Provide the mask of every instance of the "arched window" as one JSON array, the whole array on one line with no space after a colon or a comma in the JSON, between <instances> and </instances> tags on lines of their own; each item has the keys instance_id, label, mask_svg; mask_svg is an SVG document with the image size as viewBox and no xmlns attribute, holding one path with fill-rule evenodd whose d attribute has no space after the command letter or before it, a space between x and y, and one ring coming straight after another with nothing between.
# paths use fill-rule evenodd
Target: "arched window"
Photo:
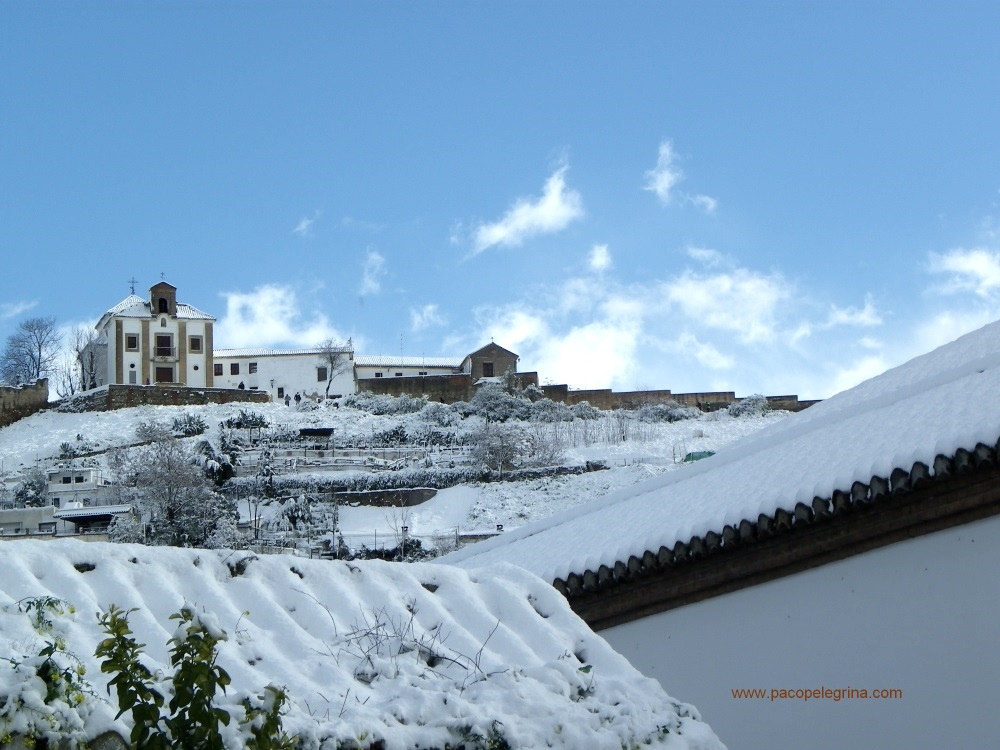
<instances>
[{"instance_id":1,"label":"arched window","mask_svg":"<svg viewBox=\"0 0 1000 750\"><path fill-rule=\"evenodd\" d=\"M158 311L161 313L169 313L169 304L167 298L162 297L158 299Z\"/></svg>"},{"instance_id":2,"label":"arched window","mask_svg":"<svg viewBox=\"0 0 1000 750\"><path fill-rule=\"evenodd\" d=\"M167 319L165 318L161 318L160 327L167 327Z\"/></svg>"}]
</instances>

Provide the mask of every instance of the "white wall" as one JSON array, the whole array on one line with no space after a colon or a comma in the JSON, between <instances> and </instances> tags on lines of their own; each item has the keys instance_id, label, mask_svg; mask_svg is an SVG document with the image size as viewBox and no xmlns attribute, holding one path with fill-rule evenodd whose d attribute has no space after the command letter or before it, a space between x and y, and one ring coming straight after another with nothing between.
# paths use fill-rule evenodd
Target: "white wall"
<instances>
[{"instance_id":1,"label":"white wall","mask_svg":"<svg viewBox=\"0 0 1000 750\"><path fill-rule=\"evenodd\" d=\"M881 748L985 748L1000 745L1000 519L993 518L894 545L789 577L601 632L608 642L644 673L658 679L670 695L695 705L719 736L733 750ZM738 688L900 688L901 700L734 700L730 690Z\"/></svg>"},{"instance_id":2,"label":"white wall","mask_svg":"<svg viewBox=\"0 0 1000 750\"><path fill-rule=\"evenodd\" d=\"M280 387L291 397L297 392L308 398L320 398L326 394L326 381L317 381L317 367L326 366L318 353L280 355L268 354L257 356L223 357L215 356L214 363L223 365L223 375L214 377L213 386L223 388L237 388L241 381L247 389L255 389L269 392L273 400L278 401L278 391ZM347 395L355 392L353 368L349 366L346 371L336 376L330 388L330 395ZM231 374L232 363L239 363L240 371L236 376ZM257 372L252 375L249 371L251 362L257 364Z\"/></svg>"}]
</instances>

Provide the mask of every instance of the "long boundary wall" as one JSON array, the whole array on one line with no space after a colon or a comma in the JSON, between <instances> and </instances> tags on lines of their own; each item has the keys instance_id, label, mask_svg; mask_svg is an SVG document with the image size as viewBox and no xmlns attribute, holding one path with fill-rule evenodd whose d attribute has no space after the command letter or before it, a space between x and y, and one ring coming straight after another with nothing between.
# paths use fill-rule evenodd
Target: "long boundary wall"
<instances>
[{"instance_id":1,"label":"long boundary wall","mask_svg":"<svg viewBox=\"0 0 1000 750\"><path fill-rule=\"evenodd\" d=\"M605 410L622 409L633 409L646 404L658 404L671 401L709 411L720 409L740 400L733 392L674 393L668 389L619 392L607 389L572 390L566 385L540 385L546 397L552 400L572 405L585 401L597 408ZM432 401L447 403L470 400L475 394L475 380L468 374L364 379L358 381L358 390L393 396L405 394L416 396L425 395ZM794 395L767 396L772 409L799 411L811 405L816 401L801 401ZM516 373L522 387L529 384L538 385L538 374L534 372Z\"/></svg>"}]
</instances>

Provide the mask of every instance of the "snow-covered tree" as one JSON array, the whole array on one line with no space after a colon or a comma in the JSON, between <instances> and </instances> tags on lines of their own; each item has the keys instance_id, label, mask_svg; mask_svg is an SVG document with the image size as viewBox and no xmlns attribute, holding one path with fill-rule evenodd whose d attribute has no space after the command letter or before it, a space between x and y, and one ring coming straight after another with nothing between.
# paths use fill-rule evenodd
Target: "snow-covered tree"
<instances>
[{"instance_id":1,"label":"snow-covered tree","mask_svg":"<svg viewBox=\"0 0 1000 750\"><path fill-rule=\"evenodd\" d=\"M235 522L238 516L235 501L218 494L199 465L200 461L179 440L169 437L135 449L117 452L108 462L115 477L120 499L132 502L149 531L146 542L156 545L189 546L205 546L214 533Z\"/></svg>"},{"instance_id":2,"label":"snow-covered tree","mask_svg":"<svg viewBox=\"0 0 1000 750\"><path fill-rule=\"evenodd\" d=\"M47 485L45 473L41 469L35 468L28 471L22 480L15 489L13 498L15 507L41 507L48 504Z\"/></svg>"}]
</instances>

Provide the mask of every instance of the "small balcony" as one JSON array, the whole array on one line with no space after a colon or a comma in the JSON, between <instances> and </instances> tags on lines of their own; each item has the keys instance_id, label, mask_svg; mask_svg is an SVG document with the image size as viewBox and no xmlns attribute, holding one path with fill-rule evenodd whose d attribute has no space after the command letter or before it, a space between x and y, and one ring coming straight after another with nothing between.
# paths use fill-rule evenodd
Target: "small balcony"
<instances>
[{"instance_id":1,"label":"small balcony","mask_svg":"<svg viewBox=\"0 0 1000 750\"><path fill-rule=\"evenodd\" d=\"M170 360L177 360L177 351L176 347L164 346L156 346L153 351L154 359L161 361Z\"/></svg>"}]
</instances>

